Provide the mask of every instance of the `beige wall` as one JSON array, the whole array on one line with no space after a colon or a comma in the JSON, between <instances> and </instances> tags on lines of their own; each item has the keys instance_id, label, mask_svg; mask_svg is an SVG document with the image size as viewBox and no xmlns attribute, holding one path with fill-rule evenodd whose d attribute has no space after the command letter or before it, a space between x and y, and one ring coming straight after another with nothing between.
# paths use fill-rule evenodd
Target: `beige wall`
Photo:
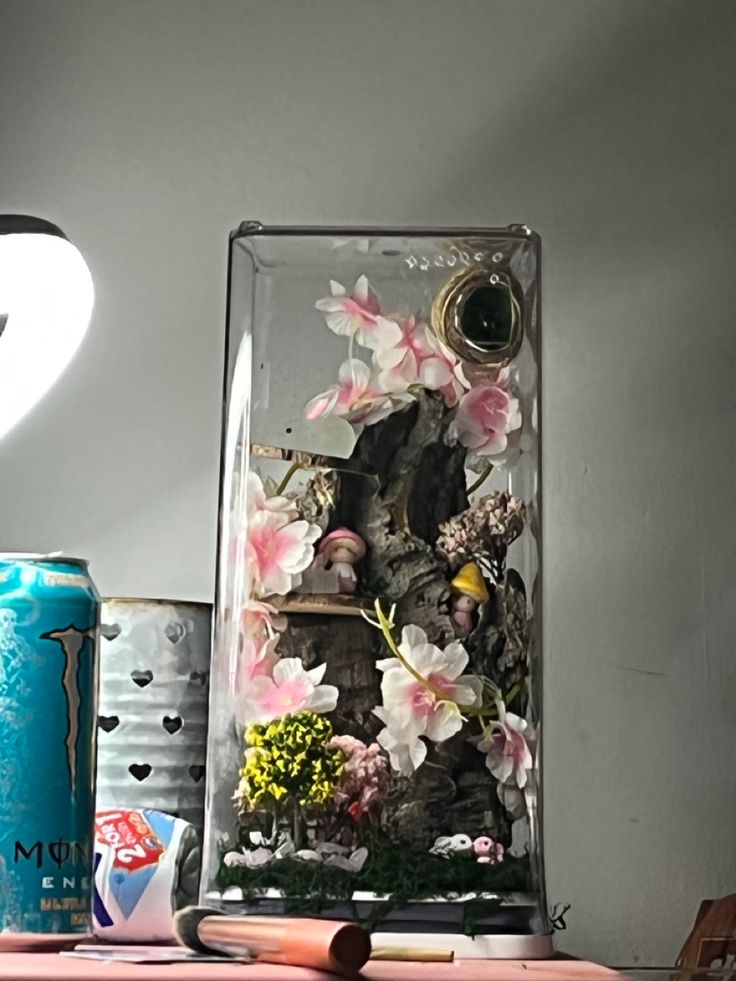
<instances>
[{"instance_id":1,"label":"beige wall","mask_svg":"<svg viewBox=\"0 0 736 981\"><path fill-rule=\"evenodd\" d=\"M273 223L528 223L541 232L545 246L546 704L546 842L551 901L572 903L565 948L607 961L672 962L701 898L736 889L736 731L734 452L736 432L736 278L734 128L736 5L730 0L516 0L201 0L0 0L0 211L23 211L54 219L76 240L92 267L98 297L91 331L74 363L47 398L0 445L0 547L65 550L88 556L104 593L209 598L212 594L227 231L245 216Z\"/></svg>"}]
</instances>

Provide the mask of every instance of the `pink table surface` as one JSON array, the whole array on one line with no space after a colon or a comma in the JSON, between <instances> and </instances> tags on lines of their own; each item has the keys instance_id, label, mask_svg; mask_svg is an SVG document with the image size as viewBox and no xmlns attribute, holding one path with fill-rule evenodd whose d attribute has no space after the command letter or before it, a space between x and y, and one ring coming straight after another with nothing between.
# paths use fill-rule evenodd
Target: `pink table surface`
<instances>
[{"instance_id":1,"label":"pink table surface","mask_svg":"<svg viewBox=\"0 0 736 981\"><path fill-rule=\"evenodd\" d=\"M51 954L0 953L0 981L65 981L71 979L82 981L242 981L336 981L337 976L303 968L292 968L262 964L180 964L162 965L128 964L88 960ZM625 977L615 971L587 962L559 958L549 961L501 961L457 960L452 963L438 963L370 962L358 977L367 981L518 981L595 981Z\"/></svg>"}]
</instances>

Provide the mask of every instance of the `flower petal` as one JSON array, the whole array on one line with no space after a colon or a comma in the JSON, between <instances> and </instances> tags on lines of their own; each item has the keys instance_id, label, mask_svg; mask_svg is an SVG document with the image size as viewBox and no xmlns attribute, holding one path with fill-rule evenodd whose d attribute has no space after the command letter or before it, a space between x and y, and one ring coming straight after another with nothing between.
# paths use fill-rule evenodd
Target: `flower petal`
<instances>
[{"instance_id":1,"label":"flower petal","mask_svg":"<svg viewBox=\"0 0 736 981\"><path fill-rule=\"evenodd\" d=\"M329 415L333 410L337 401L339 393L337 387L333 387L317 395L308 402L305 408L305 414L307 419L311 421Z\"/></svg>"},{"instance_id":2,"label":"flower petal","mask_svg":"<svg viewBox=\"0 0 736 981\"><path fill-rule=\"evenodd\" d=\"M278 684L282 684L287 681L296 680L306 674L302 663L299 658L281 658L274 668L273 675L273 680Z\"/></svg>"},{"instance_id":3,"label":"flower petal","mask_svg":"<svg viewBox=\"0 0 736 981\"><path fill-rule=\"evenodd\" d=\"M404 654L404 646L408 650L420 644L427 644L427 633L419 627L413 624L409 624L402 629L401 642L398 649Z\"/></svg>"},{"instance_id":4,"label":"flower petal","mask_svg":"<svg viewBox=\"0 0 736 981\"><path fill-rule=\"evenodd\" d=\"M421 364L419 372L419 381L426 387L432 389L438 389L450 383L453 378L453 374L452 369L438 358L431 357L424 360Z\"/></svg>"},{"instance_id":5,"label":"flower petal","mask_svg":"<svg viewBox=\"0 0 736 981\"><path fill-rule=\"evenodd\" d=\"M344 307L345 305L343 300L335 297L329 297L318 300L315 304L315 308L321 312L330 313L344 313Z\"/></svg>"},{"instance_id":6,"label":"flower petal","mask_svg":"<svg viewBox=\"0 0 736 981\"><path fill-rule=\"evenodd\" d=\"M339 695L339 691L337 687L330 685L318 685L308 700L305 707L311 711L317 713L325 713L333 711L336 707Z\"/></svg>"},{"instance_id":7,"label":"flower petal","mask_svg":"<svg viewBox=\"0 0 736 981\"><path fill-rule=\"evenodd\" d=\"M327 667L326 663L323 663L305 672L313 684L317 685L322 681Z\"/></svg>"},{"instance_id":8,"label":"flower petal","mask_svg":"<svg viewBox=\"0 0 736 981\"><path fill-rule=\"evenodd\" d=\"M365 305L369 298L370 289L367 277L365 275L361 275L356 282L353 291L353 298L362 304L360 305Z\"/></svg>"},{"instance_id":9,"label":"flower petal","mask_svg":"<svg viewBox=\"0 0 736 981\"><path fill-rule=\"evenodd\" d=\"M435 742L442 742L449 738L462 728L463 720L457 705L451 702L440 702L428 718L426 731L426 735Z\"/></svg>"},{"instance_id":10,"label":"flower petal","mask_svg":"<svg viewBox=\"0 0 736 981\"><path fill-rule=\"evenodd\" d=\"M338 378L341 385L350 386L363 390L369 386L371 374L369 366L359 359L355 358L350 358L343 362L338 371Z\"/></svg>"},{"instance_id":11,"label":"flower petal","mask_svg":"<svg viewBox=\"0 0 736 981\"><path fill-rule=\"evenodd\" d=\"M469 656L463 644L459 641L453 641L444 648L443 655L443 660L444 672L447 677L454 680L460 676L467 665L469 660Z\"/></svg>"}]
</instances>

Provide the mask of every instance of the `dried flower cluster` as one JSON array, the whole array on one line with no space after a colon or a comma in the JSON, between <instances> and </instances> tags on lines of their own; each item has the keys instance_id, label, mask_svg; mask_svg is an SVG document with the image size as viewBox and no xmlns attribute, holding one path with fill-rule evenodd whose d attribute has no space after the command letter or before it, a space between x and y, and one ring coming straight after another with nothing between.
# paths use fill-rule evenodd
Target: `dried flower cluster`
<instances>
[{"instance_id":1,"label":"dried flower cluster","mask_svg":"<svg viewBox=\"0 0 736 981\"><path fill-rule=\"evenodd\" d=\"M388 791L389 783L388 764L379 744L374 742L366 746L361 740L348 735L335 735L328 744L328 748L338 748L344 753L346 760L336 792L335 799L339 806L347 806L347 811L355 821L360 821L372 806L384 798Z\"/></svg>"},{"instance_id":2,"label":"dried flower cluster","mask_svg":"<svg viewBox=\"0 0 736 981\"><path fill-rule=\"evenodd\" d=\"M440 525L440 535L437 541L437 548L455 568L469 562L476 562L489 572L496 583L502 576L508 546L520 536L524 528L526 517L526 509L523 501L504 492L495 492L473 502L469 508Z\"/></svg>"}]
</instances>

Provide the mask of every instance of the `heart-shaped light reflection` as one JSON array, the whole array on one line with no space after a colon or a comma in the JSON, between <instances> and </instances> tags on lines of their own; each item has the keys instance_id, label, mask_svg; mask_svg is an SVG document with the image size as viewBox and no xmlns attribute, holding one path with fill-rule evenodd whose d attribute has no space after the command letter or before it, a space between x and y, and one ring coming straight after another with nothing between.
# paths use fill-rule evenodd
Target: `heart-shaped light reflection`
<instances>
[{"instance_id":1,"label":"heart-shaped light reflection","mask_svg":"<svg viewBox=\"0 0 736 981\"><path fill-rule=\"evenodd\" d=\"M80 252L64 237L36 232L0 234L0 438L35 405L63 372L78 348L89 324L94 296L90 272Z\"/></svg>"}]
</instances>

